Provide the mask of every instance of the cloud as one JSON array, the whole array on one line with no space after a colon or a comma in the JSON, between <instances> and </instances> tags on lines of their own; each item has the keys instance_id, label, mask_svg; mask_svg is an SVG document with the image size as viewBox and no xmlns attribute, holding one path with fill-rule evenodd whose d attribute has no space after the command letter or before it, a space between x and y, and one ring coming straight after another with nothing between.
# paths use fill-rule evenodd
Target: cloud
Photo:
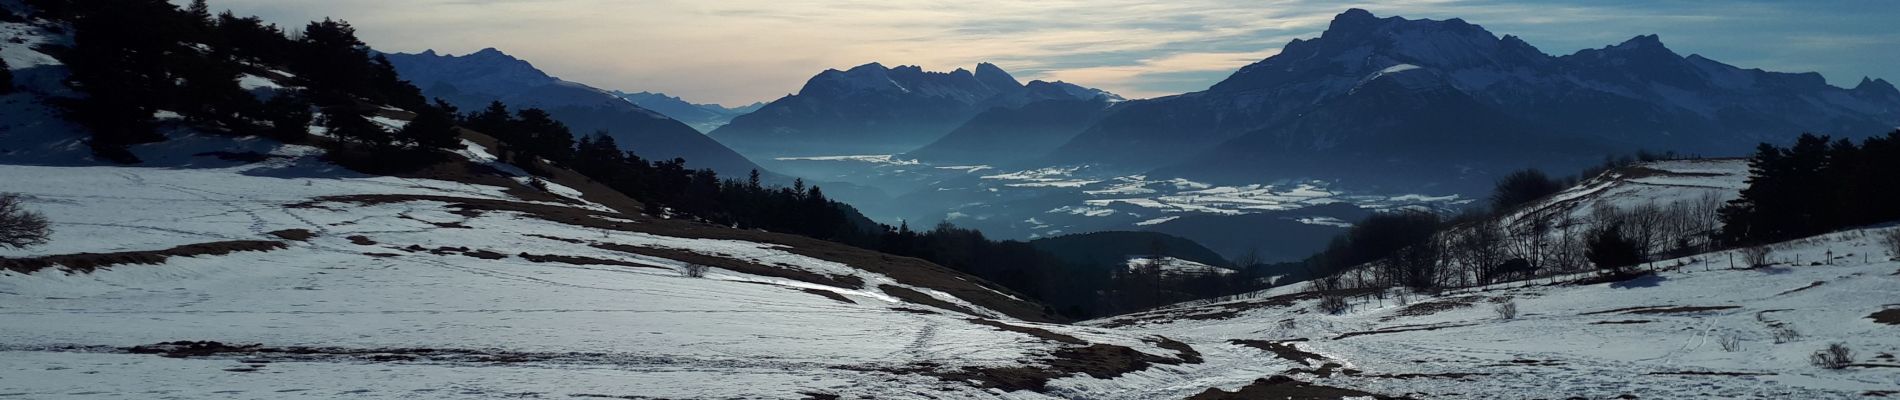
<instances>
[{"instance_id":1,"label":"cloud","mask_svg":"<svg viewBox=\"0 0 1900 400\"><path fill-rule=\"evenodd\" d=\"M1718 59L1762 61L1764 67L1807 65L1826 59L1819 50L1759 51L1768 34L1801 34L1825 38L1877 31L1881 21L1895 20L1893 7L1862 7L1889 11L1873 12L1750 2L1559 1L1530 4L1489 0L1375 1L1352 4L1299 0L1048 0L1029 2L997 0L938 1L794 0L212 0L214 8L226 7L290 26L331 15L353 22L365 40L386 51L436 50L461 53L492 46L528 60L552 74L603 88L661 91L699 101L742 103L771 99L796 90L809 77L825 68L843 68L873 61L945 70L991 61L1027 79L1058 79L1141 97L1203 89L1238 67L1273 54L1290 38L1316 36L1333 16L1348 7L1363 7L1381 16L1402 15L1411 18L1464 18L1501 34L1513 33L1560 53L1610 44L1639 34L1660 33L1679 51L1686 47ZM1863 57L1854 64L1824 66L1829 74L1844 71L1878 76L1894 70L1891 57ZM1809 21L1838 17L1830 25L1784 22L1794 16Z\"/></svg>"}]
</instances>

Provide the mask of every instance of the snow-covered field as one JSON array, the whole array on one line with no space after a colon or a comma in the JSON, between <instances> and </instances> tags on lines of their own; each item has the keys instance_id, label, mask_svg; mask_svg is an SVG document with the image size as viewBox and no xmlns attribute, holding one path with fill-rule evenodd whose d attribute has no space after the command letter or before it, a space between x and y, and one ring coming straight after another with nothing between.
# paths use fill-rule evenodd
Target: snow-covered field
<instances>
[{"instance_id":1,"label":"snow-covered field","mask_svg":"<svg viewBox=\"0 0 1900 400\"><path fill-rule=\"evenodd\" d=\"M157 265L113 265L89 273L52 268L28 274L0 271L0 395L34 398L403 398L606 395L681 398L800 398L803 392L903 397L922 392L989 398L993 393L925 375L877 371L932 362L950 367L1025 365L1062 345L972 322L973 316L900 300L883 287L905 287L984 316L1158 355L1174 354L1137 337L1107 331L1025 323L928 287L912 286L841 263L802 256L775 244L668 236L555 223L520 212L458 208L449 202L421 200L369 204L311 201L326 196L369 194L422 195L514 201L502 188L446 181L359 175L303 156L310 148L281 145L267 161L250 164L212 160L176 167L0 164L0 192L24 193L31 209L47 214L57 230L50 245L0 254L9 257L158 250L180 245L240 240L277 240L288 248L169 259ZM855 289L713 268L701 278L683 276L683 262L591 246L600 243L677 250L864 281ZM195 340L325 349L302 355L247 353L181 358L125 353L126 347ZM580 264L530 261L528 255L584 258ZM301 229L315 235L305 240L281 239L270 232ZM180 138L163 146L222 140Z\"/></svg>"},{"instance_id":2,"label":"snow-covered field","mask_svg":"<svg viewBox=\"0 0 1900 400\"><path fill-rule=\"evenodd\" d=\"M131 148L145 163L123 167L90 159L81 129L61 120L46 99L72 94L59 83L64 67L29 46L62 40L52 30L0 22L0 53L17 69L24 91L0 97L0 191L23 194L27 209L45 214L55 229L49 244L22 250L0 250L0 397L33 399L536 398L802 398L832 395L875 398L1048 398L1036 392L990 389L1014 368L1041 370L1054 360L1137 354L1150 362L1183 362L1165 339L1091 328L1026 322L1010 315L1034 307L946 269L815 241L621 213L581 199L582 191L550 182L548 192L528 196L521 171L495 162L489 151L470 141L462 152L470 175L507 174L479 179L367 175L324 161L319 148L208 134L170 123L162 130L171 140ZM1099 380L1082 378L1048 382L1047 391L1088 390ZM265 94L283 83L248 74L242 84ZM1110 377L1145 365L1082 370ZM405 121L381 118L392 129Z\"/></svg>"},{"instance_id":3,"label":"snow-covered field","mask_svg":"<svg viewBox=\"0 0 1900 400\"><path fill-rule=\"evenodd\" d=\"M1264 376L1278 374L1317 384L1420 398L1668 398L1854 398L1895 394L1900 386L1900 326L1875 322L1871 315L1900 307L1900 256L1878 246L1876 236L1892 227L1845 232L1776 245L1776 259L1788 261L1765 269L1726 270L1728 253L1712 253L1657 263L1681 267L1632 281L1586 285L1536 285L1380 300L1371 295L1352 296L1353 309L1338 316L1317 311L1315 299L1295 296L1245 300L1111 318L1083 323L1169 336L1187 342L1206 354L1228 354L1251 359ZM1844 344L1856 354L1856 364L1840 371L1810 366L1809 355L1834 343ZM1298 362L1232 340L1263 341L1311 353L1319 358ZM1517 309L1515 319L1502 318L1498 308L1508 303ZM1312 372L1328 362L1340 365L1334 373ZM1786 329L1797 334L1778 338L1776 332ZM1284 289L1267 295L1286 295L1296 290Z\"/></svg>"}]
</instances>

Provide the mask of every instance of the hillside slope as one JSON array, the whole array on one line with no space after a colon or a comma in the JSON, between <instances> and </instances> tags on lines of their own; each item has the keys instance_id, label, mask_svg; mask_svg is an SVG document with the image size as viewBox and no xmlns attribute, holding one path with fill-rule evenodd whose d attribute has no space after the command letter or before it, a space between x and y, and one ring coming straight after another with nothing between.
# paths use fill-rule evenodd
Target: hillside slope
<instances>
[{"instance_id":1,"label":"hillside slope","mask_svg":"<svg viewBox=\"0 0 1900 400\"><path fill-rule=\"evenodd\" d=\"M25 69L24 90L0 97L8 117L0 134L0 192L18 193L54 224L50 244L0 254L0 349L0 394L39 399L122 397L228 398L418 398L573 397L749 398L874 397L1036 398L1161 365L1197 363L1193 350L1168 339L1049 324L1042 307L986 282L930 263L796 236L741 230L636 213L638 205L558 168L543 190L532 189L527 174L492 157L492 138L464 130L462 147L450 161L396 175L364 174L331 162L322 148L204 131L160 111L163 141L129 147L145 163L114 166L91 158L83 130L63 121L49 104L68 93L56 78L63 65L32 46L70 39L42 26L0 21L0 55ZM404 127L408 113L385 107L373 120L387 128ZM245 75L246 87L264 93L288 88L271 78ZM315 141L328 140L324 129L312 126Z\"/></svg>"},{"instance_id":2,"label":"hillside slope","mask_svg":"<svg viewBox=\"0 0 1900 400\"><path fill-rule=\"evenodd\" d=\"M682 122L639 106L614 94L582 84L563 80L544 73L525 61L490 48L462 56L439 54L431 50L415 54L388 54L389 59L405 79L411 80L429 96L446 99L466 112L479 111L493 101L502 101L515 110L528 107L542 108L570 127L576 135L589 135L604 130L626 149L648 159L665 160L684 158L695 168L710 168L724 176L744 177L759 166Z\"/></svg>"},{"instance_id":3,"label":"hillside slope","mask_svg":"<svg viewBox=\"0 0 1900 400\"><path fill-rule=\"evenodd\" d=\"M1900 301L1900 256L1878 246L1875 237L1896 227L1850 231L1774 245L1776 265L1752 270L1726 270L1730 252L1709 253L1658 262L1670 268L1654 276L1621 282L1588 284L1520 285L1429 296L1375 298L1370 291L1338 292L1352 304L1347 312L1334 316L1317 310L1318 296L1289 287L1264 293L1258 298L1148 312L1085 322L1089 326L1116 328L1179 338L1216 360L1245 359L1261 380L1253 384L1206 392L1200 398L1251 398L1233 392L1260 394L1284 390L1292 380L1374 393L1435 399L1544 398L1857 398L1895 394L1894 370L1900 367L1900 335L1894 335ZM1856 363L1838 371L1809 365L1810 355L1837 342L1852 350ZM1501 318L1497 308L1508 303L1517 309L1514 319Z\"/></svg>"}]
</instances>

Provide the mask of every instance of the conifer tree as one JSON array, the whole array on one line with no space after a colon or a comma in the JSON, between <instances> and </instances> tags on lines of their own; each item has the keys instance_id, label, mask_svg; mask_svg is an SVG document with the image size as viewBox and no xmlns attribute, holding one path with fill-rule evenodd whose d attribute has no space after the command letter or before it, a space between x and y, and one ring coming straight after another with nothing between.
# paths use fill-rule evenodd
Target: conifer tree
<instances>
[{"instance_id":1,"label":"conifer tree","mask_svg":"<svg viewBox=\"0 0 1900 400\"><path fill-rule=\"evenodd\" d=\"M11 93L14 88L11 69L3 59L0 59L0 94L4 94Z\"/></svg>"},{"instance_id":2,"label":"conifer tree","mask_svg":"<svg viewBox=\"0 0 1900 400\"><path fill-rule=\"evenodd\" d=\"M269 133L274 137L282 141L294 143L303 141L308 134L309 126L313 118L312 104L302 95L295 93L279 93L268 100L262 106L263 112L271 126Z\"/></svg>"},{"instance_id":3,"label":"conifer tree","mask_svg":"<svg viewBox=\"0 0 1900 400\"><path fill-rule=\"evenodd\" d=\"M432 107L426 106L420 109L414 119L397 132L396 136L401 143L412 145L422 150L439 149L451 149L460 144L459 135L455 129L454 110L452 106L438 100L438 104Z\"/></svg>"},{"instance_id":4,"label":"conifer tree","mask_svg":"<svg viewBox=\"0 0 1900 400\"><path fill-rule=\"evenodd\" d=\"M72 106L72 119L86 125L93 133L90 144L96 154L108 160L125 163L138 162L137 157L125 150L128 145L163 140L156 130L157 123L154 114L170 89L172 78L165 69L165 55L178 47L177 32L163 28L169 18L175 18L176 8L161 0L128 0L113 2L109 5L72 5L74 46L67 60L71 79L76 87L88 95Z\"/></svg>"}]
</instances>

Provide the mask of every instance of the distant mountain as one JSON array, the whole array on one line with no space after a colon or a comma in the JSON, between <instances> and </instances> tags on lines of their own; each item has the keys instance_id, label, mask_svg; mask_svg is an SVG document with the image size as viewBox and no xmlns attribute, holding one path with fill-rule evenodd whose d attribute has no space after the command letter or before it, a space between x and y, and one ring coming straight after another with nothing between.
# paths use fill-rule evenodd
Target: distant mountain
<instances>
[{"instance_id":1,"label":"distant mountain","mask_svg":"<svg viewBox=\"0 0 1900 400\"><path fill-rule=\"evenodd\" d=\"M387 55L402 77L422 88L426 96L442 98L467 111L477 110L498 99L513 108L537 107L547 111L558 120L568 125L576 136L606 131L623 147L649 159L685 158L691 168L710 168L725 176L742 177L759 166L681 122L635 104L604 90L550 76L527 62L491 48L462 56L439 54L432 50L416 54L391 53Z\"/></svg>"},{"instance_id":2,"label":"distant mountain","mask_svg":"<svg viewBox=\"0 0 1900 400\"><path fill-rule=\"evenodd\" d=\"M1413 20L1379 16L1354 8L1338 15L1318 39L1290 41L1279 54L1245 67L1204 91L1119 104L1045 159L1050 162L1112 164L1132 170L1158 169L1158 174L1226 181L1305 177L1346 179L1364 186L1479 188L1503 171L1531 165L1564 170L1619 152L1648 149L1710 155L1738 154L1760 141L1779 141L1808 130L1852 137L1883 133L1900 124L1900 94L1885 80L1865 79L1853 89L1830 86L1817 74L1742 69L1696 55L1682 57L1665 47L1655 35L1640 36L1618 45L1552 57L1513 36L1500 37L1462 20Z\"/></svg>"},{"instance_id":3,"label":"distant mountain","mask_svg":"<svg viewBox=\"0 0 1900 400\"><path fill-rule=\"evenodd\" d=\"M941 138L921 148L904 154L908 158L944 164L1006 164L1035 158L1054 150L1091 125L1119 97L1066 83L1034 81L1025 86L1024 95L1015 97L1036 99L1020 105L993 107L976 115ZM1092 96L1080 100L1073 96Z\"/></svg>"},{"instance_id":4,"label":"distant mountain","mask_svg":"<svg viewBox=\"0 0 1900 400\"><path fill-rule=\"evenodd\" d=\"M664 93L642 92L632 93L613 91L613 94L642 107L662 114L685 123L702 132L709 132L727 123L733 118L756 110L764 106L765 102L756 102L749 105L729 108L718 104L703 104L691 103L679 97L670 96Z\"/></svg>"},{"instance_id":5,"label":"distant mountain","mask_svg":"<svg viewBox=\"0 0 1900 400\"><path fill-rule=\"evenodd\" d=\"M1133 257L1160 255L1215 266L1227 266L1229 262L1219 254L1191 240L1159 232L1111 231L1067 235L1038 239L1029 242L1032 246L1056 256L1072 264L1120 267Z\"/></svg>"},{"instance_id":6,"label":"distant mountain","mask_svg":"<svg viewBox=\"0 0 1900 400\"><path fill-rule=\"evenodd\" d=\"M900 153L931 143L983 111L998 107L1011 108L1046 100L1105 98L1120 99L1109 93L1063 83L1032 83L1034 91L994 64L980 63L973 71L958 69L948 73L926 71L916 66L886 67L875 62L844 70L827 70L810 79L798 93L773 101L756 111L733 119L730 123L711 132L710 136L754 158L793 156Z\"/></svg>"}]
</instances>

